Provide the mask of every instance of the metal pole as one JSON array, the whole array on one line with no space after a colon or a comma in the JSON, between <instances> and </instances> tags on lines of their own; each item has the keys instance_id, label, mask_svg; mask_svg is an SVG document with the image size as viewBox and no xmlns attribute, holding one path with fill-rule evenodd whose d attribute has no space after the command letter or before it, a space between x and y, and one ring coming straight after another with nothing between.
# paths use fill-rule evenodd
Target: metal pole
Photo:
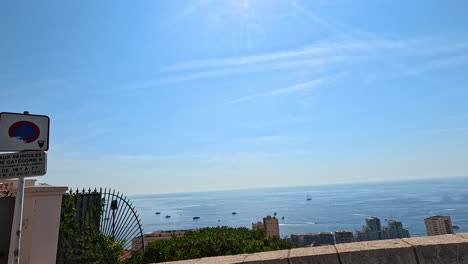
<instances>
[{"instance_id":1,"label":"metal pole","mask_svg":"<svg viewBox=\"0 0 468 264\"><path fill-rule=\"evenodd\" d=\"M22 220L23 211L24 189L24 177L20 177L18 180L18 188L17 195L15 201L15 212L17 212L16 222L15 224L16 232L14 248L14 262L15 264L19 264L20 256L20 244L21 240Z\"/></svg>"},{"instance_id":2,"label":"metal pole","mask_svg":"<svg viewBox=\"0 0 468 264\"><path fill-rule=\"evenodd\" d=\"M19 177L18 180L18 186L17 195L15 201L15 211L17 215L15 226L16 232L14 248L14 264L19 264L20 258L20 245L21 241L22 221L23 213L24 191L24 177ZM23 112L24 116L29 114L28 110Z\"/></svg>"},{"instance_id":3,"label":"metal pole","mask_svg":"<svg viewBox=\"0 0 468 264\"><path fill-rule=\"evenodd\" d=\"M115 240L115 209L112 209L112 235Z\"/></svg>"}]
</instances>

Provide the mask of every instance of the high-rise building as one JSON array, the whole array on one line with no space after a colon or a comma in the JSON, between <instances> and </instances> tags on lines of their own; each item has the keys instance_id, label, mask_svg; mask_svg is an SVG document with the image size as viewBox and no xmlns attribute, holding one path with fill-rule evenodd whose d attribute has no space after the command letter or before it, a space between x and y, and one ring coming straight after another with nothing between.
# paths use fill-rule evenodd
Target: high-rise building
<instances>
[{"instance_id":1,"label":"high-rise building","mask_svg":"<svg viewBox=\"0 0 468 264\"><path fill-rule=\"evenodd\" d=\"M372 231L381 231L381 222L379 218L375 217L369 217L367 218L366 219L366 224L369 230Z\"/></svg>"},{"instance_id":2,"label":"high-rise building","mask_svg":"<svg viewBox=\"0 0 468 264\"><path fill-rule=\"evenodd\" d=\"M304 245L304 235L302 234L291 234L290 241L292 244L299 245Z\"/></svg>"},{"instance_id":3,"label":"high-rise building","mask_svg":"<svg viewBox=\"0 0 468 264\"><path fill-rule=\"evenodd\" d=\"M357 231L356 234L356 240L359 241L365 241L380 240L382 239L382 235L381 222L379 218L375 217L369 217L367 218L366 219L366 224L361 231Z\"/></svg>"},{"instance_id":4,"label":"high-rise building","mask_svg":"<svg viewBox=\"0 0 468 264\"><path fill-rule=\"evenodd\" d=\"M313 246L316 243L318 234L316 233L308 233L303 235L303 245L309 246Z\"/></svg>"},{"instance_id":5,"label":"high-rise building","mask_svg":"<svg viewBox=\"0 0 468 264\"><path fill-rule=\"evenodd\" d=\"M388 226L383 228L382 235L382 239L386 239L409 238L410 236L409 232L407 229L403 228L403 224L399 221L395 220L389 220L388 222Z\"/></svg>"},{"instance_id":6,"label":"high-rise building","mask_svg":"<svg viewBox=\"0 0 468 264\"><path fill-rule=\"evenodd\" d=\"M453 234L454 232L450 216L433 216L424 220L426 228L427 234L429 236L441 235L448 234Z\"/></svg>"},{"instance_id":7,"label":"high-rise building","mask_svg":"<svg viewBox=\"0 0 468 264\"><path fill-rule=\"evenodd\" d=\"M381 222L379 218L375 217L369 217L366 219L366 223L368 230L367 235L369 240L378 240L382 239L382 231Z\"/></svg>"},{"instance_id":8,"label":"high-rise building","mask_svg":"<svg viewBox=\"0 0 468 264\"><path fill-rule=\"evenodd\" d=\"M267 236L272 237L280 237L279 229L279 225L278 220L276 217L266 216L268 217L263 218L263 222L265 233L266 231Z\"/></svg>"},{"instance_id":9,"label":"high-rise building","mask_svg":"<svg viewBox=\"0 0 468 264\"><path fill-rule=\"evenodd\" d=\"M362 230L356 231L355 241L367 241L387 239L404 238L410 237L410 233L407 229L403 228L403 224L399 221L395 220L388 220L388 226L382 228L381 222L379 218L375 217L368 217L366 220L366 226L363 227Z\"/></svg>"},{"instance_id":10,"label":"high-rise building","mask_svg":"<svg viewBox=\"0 0 468 264\"><path fill-rule=\"evenodd\" d=\"M352 231L346 230L337 230L335 233L335 243L338 244L345 243L349 243L354 242L354 236Z\"/></svg>"},{"instance_id":11,"label":"high-rise building","mask_svg":"<svg viewBox=\"0 0 468 264\"><path fill-rule=\"evenodd\" d=\"M316 242L318 239L318 234L316 233L307 233L303 234L292 234L291 237L291 243L302 246L313 246Z\"/></svg>"},{"instance_id":12,"label":"high-rise building","mask_svg":"<svg viewBox=\"0 0 468 264\"><path fill-rule=\"evenodd\" d=\"M335 243L335 239L334 236L332 232L320 232L317 236L317 238L313 244L313 246L332 245L336 244Z\"/></svg>"},{"instance_id":13,"label":"high-rise building","mask_svg":"<svg viewBox=\"0 0 468 264\"><path fill-rule=\"evenodd\" d=\"M321 232L319 233L314 233L296 234L292 234L290 239L291 243L302 246L315 246L330 245L334 245L335 241L334 236L332 232Z\"/></svg>"},{"instance_id":14,"label":"high-rise building","mask_svg":"<svg viewBox=\"0 0 468 264\"><path fill-rule=\"evenodd\" d=\"M355 241L368 241L365 228L364 226L362 230L356 230L355 239Z\"/></svg>"}]
</instances>

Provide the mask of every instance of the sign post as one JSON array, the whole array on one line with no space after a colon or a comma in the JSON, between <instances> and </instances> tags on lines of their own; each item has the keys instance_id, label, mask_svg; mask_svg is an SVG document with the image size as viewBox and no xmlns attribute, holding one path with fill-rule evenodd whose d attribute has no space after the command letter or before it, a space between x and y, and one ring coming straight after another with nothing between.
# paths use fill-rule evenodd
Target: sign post
<instances>
[{"instance_id":1,"label":"sign post","mask_svg":"<svg viewBox=\"0 0 468 264\"><path fill-rule=\"evenodd\" d=\"M24 177L19 177L18 180L18 190L17 195L15 201L15 212L17 212L17 216L15 226L15 234L14 255L14 262L15 264L19 264L20 254L20 245L21 239L22 221L23 210L24 190Z\"/></svg>"},{"instance_id":2,"label":"sign post","mask_svg":"<svg viewBox=\"0 0 468 264\"><path fill-rule=\"evenodd\" d=\"M46 160L47 155L45 152L49 147L49 132L50 120L48 116L34 115L30 115L26 110L23 114L11 113L0 113L0 152L11 151L17 151L14 153L0 154L0 179L14 178L18 178L18 189L15 201L15 211L17 215L15 224L14 255L13 263L18 264L20 260L21 236L24 201L24 177L41 176L46 174L46 169L47 165Z\"/></svg>"}]
</instances>

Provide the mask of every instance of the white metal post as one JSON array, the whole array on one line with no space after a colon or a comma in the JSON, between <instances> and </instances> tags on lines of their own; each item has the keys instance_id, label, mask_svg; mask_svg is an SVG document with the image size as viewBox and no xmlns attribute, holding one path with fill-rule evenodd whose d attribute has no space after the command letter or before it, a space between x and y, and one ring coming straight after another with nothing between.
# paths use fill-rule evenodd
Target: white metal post
<instances>
[{"instance_id":1,"label":"white metal post","mask_svg":"<svg viewBox=\"0 0 468 264\"><path fill-rule=\"evenodd\" d=\"M24 189L24 177L20 177L18 180L18 189L15 201L15 212L17 212L17 216L15 226L15 230L16 230L15 234L14 255L14 262L15 264L19 264L20 256L20 247L21 239L22 221L23 211Z\"/></svg>"},{"instance_id":2,"label":"white metal post","mask_svg":"<svg viewBox=\"0 0 468 264\"><path fill-rule=\"evenodd\" d=\"M24 196L24 181L25 183L24 177L19 177L18 180L18 186L17 195L15 201L15 212L17 212L17 216L15 226L15 233L14 254L14 264L19 264L20 258L20 250L22 227L23 208ZM29 113L28 111L24 111L23 115L28 115Z\"/></svg>"}]
</instances>

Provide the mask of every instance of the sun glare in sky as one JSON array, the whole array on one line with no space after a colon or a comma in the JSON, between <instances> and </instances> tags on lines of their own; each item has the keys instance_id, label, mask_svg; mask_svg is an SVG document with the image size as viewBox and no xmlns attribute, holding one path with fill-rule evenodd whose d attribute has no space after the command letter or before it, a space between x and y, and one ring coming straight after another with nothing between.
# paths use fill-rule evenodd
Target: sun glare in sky
<instances>
[{"instance_id":1,"label":"sun glare in sky","mask_svg":"<svg viewBox=\"0 0 468 264\"><path fill-rule=\"evenodd\" d=\"M276 3L272 1L260 0L228 0L230 1L226 1L226 7L234 13L237 14L246 19L248 19L252 12L253 13L258 13L268 5L272 5L272 4Z\"/></svg>"}]
</instances>

